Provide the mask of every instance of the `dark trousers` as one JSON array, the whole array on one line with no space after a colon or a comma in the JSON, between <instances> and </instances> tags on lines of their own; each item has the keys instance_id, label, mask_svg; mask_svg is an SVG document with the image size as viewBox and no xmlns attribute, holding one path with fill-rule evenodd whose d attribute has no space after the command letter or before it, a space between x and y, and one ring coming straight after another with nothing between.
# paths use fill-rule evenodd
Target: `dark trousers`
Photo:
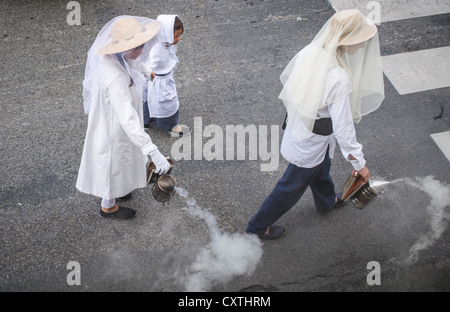
<instances>
[{"instance_id":1,"label":"dark trousers","mask_svg":"<svg viewBox=\"0 0 450 312\"><path fill-rule=\"evenodd\" d=\"M311 188L314 199L316 210L320 212L324 212L332 209L335 203L335 197L334 184L329 173L331 166L331 161L327 151L324 161L316 167L310 168L300 168L290 163L283 176L279 181L271 193L265 200L258 211L252 218L248 224L246 232L257 233L264 233L267 229L267 227L271 225L294 206L299 200L309 186Z\"/></svg>"},{"instance_id":2,"label":"dark trousers","mask_svg":"<svg viewBox=\"0 0 450 312\"><path fill-rule=\"evenodd\" d=\"M149 125L154 122L156 122L158 128L165 130L170 130L177 125L178 125L179 119L179 115L178 111L173 115L169 117L163 118L154 118L150 117L150 115L147 101L146 100L143 104L144 124L145 125Z\"/></svg>"}]
</instances>

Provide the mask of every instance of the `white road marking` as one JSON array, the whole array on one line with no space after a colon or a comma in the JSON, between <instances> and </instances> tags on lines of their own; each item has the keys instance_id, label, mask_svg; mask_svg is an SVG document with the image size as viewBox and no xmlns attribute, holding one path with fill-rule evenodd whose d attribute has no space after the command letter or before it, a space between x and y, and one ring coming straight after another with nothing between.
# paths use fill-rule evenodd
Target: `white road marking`
<instances>
[{"instance_id":1,"label":"white road marking","mask_svg":"<svg viewBox=\"0 0 450 312\"><path fill-rule=\"evenodd\" d=\"M450 86L450 47L443 47L441 48L431 49L384 56L382 58L384 72L399 93L400 95L441 88Z\"/></svg>"},{"instance_id":2,"label":"white road marking","mask_svg":"<svg viewBox=\"0 0 450 312\"><path fill-rule=\"evenodd\" d=\"M446 131L444 132L436 133L431 135L432 138L444 154L449 161L450 161L450 131Z\"/></svg>"}]
</instances>

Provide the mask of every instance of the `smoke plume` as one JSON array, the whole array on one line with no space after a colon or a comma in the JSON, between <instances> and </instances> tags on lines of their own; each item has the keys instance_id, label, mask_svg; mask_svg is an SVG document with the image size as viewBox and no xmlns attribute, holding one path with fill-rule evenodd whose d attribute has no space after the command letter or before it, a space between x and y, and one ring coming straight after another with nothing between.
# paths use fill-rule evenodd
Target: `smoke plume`
<instances>
[{"instance_id":1,"label":"smoke plume","mask_svg":"<svg viewBox=\"0 0 450 312\"><path fill-rule=\"evenodd\" d=\"M427 211L430 217L429 224L430 222L430 228L428 232L421 235L414 245L410 248L408 257L404 261L405 264L411 264L417 261L419 252L432 246L441 236L446 229L447 223L450 218L448 213L444 210L450 206L450 187L436 180L431 176L424 177L426 178L405 179L405 182L409 185L417 188L425 192L430 196L431 200L430 204L426 208Z\"/></svg>"},{"instance_id":2,"label":"smoke plume","mask_svg":"<svg viewBox=\"0 0 450 312\"><path fill-rule=\"evenodd\" d=\"M246 274L249 275L253 273L262 255L262 249L260 240L254 235L248 237L243 234L236 233L232 234L221 231L218 226L215 216L208 211L203 209L197 205L195 200L191 197L185 189L178 187L177 192L181 197L185 198L187 205L184 209L188 211L190 215L205 221L210 231L210 242L200 250L196 257L195 261L189 268L185 280L185 287L186 291L207 291L213 286L222 283L229 282L233 277Z\"/></svg>"}]
</instances>

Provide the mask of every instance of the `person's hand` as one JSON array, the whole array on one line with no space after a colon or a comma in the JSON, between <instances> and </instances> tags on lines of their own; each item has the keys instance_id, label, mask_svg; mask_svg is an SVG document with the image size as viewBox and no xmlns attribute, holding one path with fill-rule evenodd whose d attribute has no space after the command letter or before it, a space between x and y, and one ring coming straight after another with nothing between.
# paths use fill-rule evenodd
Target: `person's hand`
<instances>
[{"instance_id":1,"label":"person's hand","mask_svg":"<svg viewBox=\"0 0 450 312\"><path fill-rule=\"evenodd\" d=\"M153 70L150 74L151 78L152 83L155 77L155 73Z\"/></svg>"},{"instance_id":2,"label":"person's hand","mask_svg":"<svg viewBox=\"0 0 450 312\"><path fill-rule=\"evenodd\" d=\"M166 158L160 153L158 149L157 149L150 153L150 156L152 160L156 167L155 173L162 175L166 173L170 170L170 165Z\"/></svg>"},{"instance_id":3,"label":"person's hand","mask_svg":"<svg viewBox=\"0 0 450 312\"><path fill-rule=\"evenodd\" d=\"M365 165L362 169L357 171L355 170L352 171L352 175L354 175L356 173L360 175L363 179L364 184L368 182L370 178L370 174L369 170Z\"/></svg>"}]
</instances>

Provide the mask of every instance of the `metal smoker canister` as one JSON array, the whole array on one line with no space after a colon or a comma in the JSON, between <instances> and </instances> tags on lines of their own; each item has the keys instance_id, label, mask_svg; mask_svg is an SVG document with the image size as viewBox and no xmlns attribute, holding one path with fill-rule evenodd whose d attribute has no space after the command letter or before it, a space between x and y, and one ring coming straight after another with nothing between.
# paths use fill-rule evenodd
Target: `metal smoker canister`
<instances>
[{"instance_id":1,"label":"metal smoker canister","mask_svg":"<svg viewBox=\"0 0 450 312\"><path fill-rule=\"evenodd\" d=\"M363 178L359 175L351 175L347 180L344 186L343 195L342 199L345 201L351 200L354 206L360 209L362 208L378 195L379 192L385 188L390 182L384 181L370 181L366 183L363 182Z\"/></svg>"},{"instance_id":2,"label":"metal smoker canister","mask_svg":"<svg viewBox=\"0 0 450 312\"><path fill-rule=\"evenodd\" d=\"M173 197L176 192L175 187L177 186L177 182L176 180L172 175L168 174L161 175L158 179L157 184L156 182L152 191L152 194L155 200L159 202L165 203L170 202L173 198Z\"/></svg>"},{"instance_id":3,"label":"metal smoker canister","mask_svg":"<svg viewBox=\"0 0 450 312\"><path fill-rule=\"evenodd\" d=\"M360 189L351 199L352 202L355 207L360 209L362 208L375 197L377 196L377 194L370 186L369 182L365 184L360 188Z\"/></svg>"}]
</instances>

